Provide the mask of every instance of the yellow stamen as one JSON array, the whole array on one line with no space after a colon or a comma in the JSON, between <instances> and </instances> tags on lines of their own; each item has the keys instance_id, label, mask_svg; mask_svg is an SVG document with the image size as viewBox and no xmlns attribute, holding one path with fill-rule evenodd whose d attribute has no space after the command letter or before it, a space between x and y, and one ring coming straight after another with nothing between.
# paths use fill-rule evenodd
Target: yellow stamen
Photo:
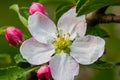
<instances>
[{"instance_id":1,"label":"yellow stamen","mask_svg":"<svg viewBox=\"0 0 120 80\"><path fill-rule=\"evenodd\" d=\"M56 37L53 43L56 48L56 53L60 53L62 51L66 53L69 53L70 51L69 47L71 44L71 40L69 39L70 35L68 32L67 34L61 35L57 38Z\"/></svg>"}]
</instances>

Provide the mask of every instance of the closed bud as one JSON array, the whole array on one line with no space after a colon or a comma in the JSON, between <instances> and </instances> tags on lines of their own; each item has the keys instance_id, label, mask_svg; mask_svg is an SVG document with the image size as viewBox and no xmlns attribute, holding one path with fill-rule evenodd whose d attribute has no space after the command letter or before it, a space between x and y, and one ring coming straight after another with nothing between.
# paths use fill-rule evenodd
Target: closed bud
<instances>
[{"instance_id":1,"label":"closed bud","mask_svg":"<svg viewBox=\"0 0 120 80\"><path fill-rule=\"evenodd\" d=\"M41 80L50 80L51 76L50 66L49 65L45 65L41 67L40 68L37 72L37 77Z\"/></svg>"},{"instance_id":2,"label":"closed bud","mask_svg":"<svg viewBox=\"0 0 120 80\"><path fill-rule=\"evenodd\" d=\"M15 47L19 47L23 40L23 36L21 31L17 28L13 27L8 27L5 32L5 35L6 39L9 43L10 44Z\"/></svg>"},{"instance_id":3,"label":"closed bud","mask_svg":"<svg viewBox=\"0 0 120 80\"><path fill-rule=\"evenodd\" d=\"M40 12L46 15L47 14L46 11L45 7L41 4L39 3L33 2L29 9L29 14L31 15L35 13L36 12Z\"/></svg>"}]
</instances>

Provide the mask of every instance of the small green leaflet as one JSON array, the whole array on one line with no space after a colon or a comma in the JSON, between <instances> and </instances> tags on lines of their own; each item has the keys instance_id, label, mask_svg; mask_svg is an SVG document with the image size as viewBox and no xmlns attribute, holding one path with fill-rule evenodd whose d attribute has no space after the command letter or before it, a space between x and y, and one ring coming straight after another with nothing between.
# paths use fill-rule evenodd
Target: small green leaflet
<instances>
[{"instance_id":1,"label":"small green leaflet","mask_svg":"<svg viewBox=\"0 0 120 80\"><path fill-rule=\"evenodd\" d=\"M22 55L21 54L17 54L14 58L14 59L17 64L21 62L26 62L26 60L22 58Z\"/></svg>"},{"instance_id":2,"label":"small green leaflet","mask_svg":"<svg viewBox=\"0 0 120 80\"><path fill-rule=\"evenodd\" d=\"M109 34L103 29L98 26L91 27L89 26L88 25L86 35L90 35L99 36L103 38L108 38L109 36Z\"/></svg>"},{"instance_id":3,"label":"small green leaflet","mask_svg":"<svg viewBox=\"0 0 120 80\"><path fill-rule=\"evenodd\" d=\"M0 36L4 36L5 35L5 31L6 27L4 26L2 27L0 27Z\"/></svg>"},{"instance_id":4,"label":"small green leaflet","mask_svg":"<svg viewBox=\"0 0 120 80\"><path fill-rule=\"evenodd\" d=\"M10 66L12 67L4 68L0 68L0 80L23 80L33 71L37 70L39 67L39 66L30 67L29 69L25 69L15 66Z\"/></svg>"},{"instance_id":5,"label":"small green leaflet","mask_svg":"<svg viewBox=\"0 0 120 80\"><path fill-rule=\"evenodd\" d=\"M18 67L14 66L11 67L2 69L0 69L0 80L16 80L21 76L19 75L23 74L23 72L26 72L24 70Z\"/></svg>"},{"instance_id":6,"label":"small green leaflet","mask_svg":"<svg viewBox=\"0 0 120 80\"><path fill-rule=\"evenodd\" d=\"M77 5L77 10L76 8L77 16L79 16L85 14L86 14L93 11L101 8L107 6L120 5L120 0L78 0Z\"/></svg>"},{"instance_id":7,"label":"small green leaflet","mask_svg":"<svg viewBox=\"0 0 120 80\"><path fill-rule=\"evenodd\" d=\"M62 16L61 15L67 11L76 4L76 1L74 0L39 0L39 2L47 6L47 8L49 4L49 6L53 6L54 4L54 9L53 10L55 9L55 23L57 23L58 19ZM53 11L53 12L54 12L54 11Z\"/></svg>"},{"instance_id":8,"label":"small green leaflet","mask_svg":"<svg viewBox=\"0 0 120 80\"><path fill-rule=\"evenodd\" d=\"M58 6L56 10L56 23L62 15L71 8L72 8L73 4L66 4L68 5L64 4L62 4Z\"/></svg>"},{"instance_id":9,"label":"small green leaflet","mask_svg":"<svg viewBox=\"0 0 120 80\"><path fill-rule=\"evenodd\" d=\"M88 0L78 0L76 8L76 12L78 12L80 7Z\"/></svg>"},{"instance_id":10,"label":"small green leaflet","mask_svg":"<svg viewBox=\"0 0 120 80\"><path fill-rule=\"evenodd\" d=\"M21 15L22 16L26 19L28 20L29 15L28 10L28 8L26 7L21 7L20 6L19 11Z\"/></svg>"},{"instance_id":11,"label":"small green leaflet","mask_svg":"<svg viewBox=\"0 0 120 80\"><path fill-rule=\"evenodd\" d=\"M17 54L14 58L15 61L18 66L22 68L27 68L31 66L25 59L24 60L21 54Z\"/></svg>"},{"instance_id":12,"label":"small green leaflet","mask_svg":"<svg viewBox=\"0 0 120 80\"><path fill-rule=\"evenodd\" d=\"M18 15L20 20L26 28L28 24L28 20L27 20L29 15L28 12L28 8L23 7L25 8L18 8L20 7L16 4L12 4L14 5L10 6L10 9L14 10Z\"/></svg>"},{"instance_id":13,"label":"small green leaflet","mask_svg":"<svg viewBox=\"0 0 120 80\"><path fill-rule=\"evenodd\" d=\"M74 0L39 0L40 3L49 5L52 4L58 4L56 5L63 3L67 3L65 4L70 3L76 4L75 3L77 2Z\"/></svg>"},{"instance_id":14,"label":"small green leaflet","mask_svg":"<svg viewBox=\"0 0 120 80\"><path fill-rule=\"evenodd\" d=\"M110 69L114 68L116 64L112 62L99 61L96 62L90 65L87 65L87 67L88 67L100 70L109 69Z\"/></svg>"},{"instance_id":15,"label":"small green leaflet","mask_svg":"<svg viewBox=\"0 0 120 80\"><path fill-rule=\"evenodd\" d=\"M0 67L1 66L5 64L10 64L12 61L11 56L8 54L4 53L0 53L0 65L1 63Z\"/></svg>"}]
</instances>

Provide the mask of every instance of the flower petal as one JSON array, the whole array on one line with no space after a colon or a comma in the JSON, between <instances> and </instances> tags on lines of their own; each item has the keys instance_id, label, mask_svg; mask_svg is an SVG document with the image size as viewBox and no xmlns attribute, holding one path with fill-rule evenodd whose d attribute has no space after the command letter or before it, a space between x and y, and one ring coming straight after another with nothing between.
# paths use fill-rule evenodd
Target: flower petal
<instances>
[{"instance_id":1,"label":"flower petal","mask_svg":"<svg viewBox=\"0 0 120 80\"><path fill-rule=\"evenodd\" d=\"M59 54L57 54L53 57L52 58L50 61L50 67L52 75L52 76L54 79L55 80L74 80L74 76L78 75L79 71L79 65L72 57L67 54L63 53Z\"/></svg>"},{"instance_id":2,"label":"flower petal","mask_svg":"<svg viewBox=\"0 0 120 80\"><path fill-rule=\"evenodd\" d=\"M33 37L40 42L44 43L48 43L49 40L50 42L52 38L50 37L55 37L56 27L54 23L45 15L41 13L37 12L36 13L30 16L28 20L28 28Z\"/></svg>"},{"instance_id":3,"label":"flower petal","mask_svg":"<svg viewBox=\"0 0 120 80\"><path fill-rule=\"evenodd\" d=\"M105 42L102 38L88 35L88 36L83 37L85 38L77 38L73 43L70 48L71 48L71 56L76 59L76 61L82 64L90 64L94 62L99 58L101 57L104 51Z\"/></svg>"},{"instance_id":4,"label":"flower petal","mask_svg":"<svg viewBox=\"0 0 120 80\"><path fill-rule=\"evenodd\" d=\"M75 7L71 9L67 12L59 19L58 24L58 29L61 30L61 28L64 34L66 33L70 33L71 37L71 39L74 39L77 35L78 34L80 36L84 36L86 32L86 22L85 15L78 17L76 17L75 11Z\"/></svg>"},{"instance_id":5,"label":"flower petal","mask_svg":"<svg viewBox=\"0 0 120 80\"><path fill-rule=\"evenodd\" d=\"M48 62L51 58L51 57L53 54L55 52L53 47L49 45L41 43L40 43L36 40L33 38L31 38L27 40L23 42L23 43L20 48L20 51L23 57L24 58L30 63L34 65L37 65L42 64Z\"/></svg>"}]
</instances>

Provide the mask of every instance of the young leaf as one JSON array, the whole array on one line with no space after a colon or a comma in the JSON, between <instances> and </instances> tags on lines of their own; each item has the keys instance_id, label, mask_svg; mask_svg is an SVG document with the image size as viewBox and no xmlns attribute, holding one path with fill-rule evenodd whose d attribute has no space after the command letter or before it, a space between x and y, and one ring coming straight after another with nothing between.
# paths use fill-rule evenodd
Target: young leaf
<instances>
[{"instance_id":1,"label":"young leaf","mask_svg":"<svg viewBox=\"0 0 120 80\"><path fill-rule=\"evenodd\" d=\"M6 27L4 26L2 27L0 27L0 36L4 36L5 35L5 31Z\"/></svg>"},{"instance_id":2,"label":"young leaf","mask_svg":"<svg viewBox=\"0 0 120 80\"><path fill-rule=\"evenodd\" d=\"M78 0L76 10L77 13L79 9L87 0Z\"/></svg>"},{"instance_id":3,"label":"young leaf","mask_svg":"<svg viewBox=\"0 0 120 80\"><path fill-rule=\"evenodd\" d=\"M33 36L29 35L23 34L23 39L26 40L30 38L31 37Z\"/></svg>"},{"instance_id":4,"label":"young leaf","mask_svg":"<svg viewBox=\"0 0 120 80\"><path fill-rule=\"evenodd\" d=\"M12 61L11 56L9 54L3 53L4 54L0 54L0 64L2 65L6 64L10 64Z\"/></svg>"},{"instance_id":5,"label":"young leaf","mask_svg":"<svg viewBox=\"0 0 120 80\"><path fill-rule=\"evenodd\" d=\"M14 59L17 64L21 62L26 62L26 60L22 58L22 55L18 54L14 57Z\"/></svg>"},{"instance_id":6,"label":"young leaf","mask_svg":"<svg viewBox=\"0 0 120 80\"><path fill-rule=\"evenodd\" d=\"M19 67L15 66L10 66L12 67L5 68L1 68L0 71L0 80L25 80L23 79L27 76L33 71L37 70L39 67L40 66L34 67L32 67L26 70L23 69Z\"/></svg>"},{"instance_id":7,"label":"young leaf","mask_svg":"<svg viewBox=\"0 0 120 80\"><path fill-rule=\"evenodd\" d=\"M77 16L79 16L83 14L86 14L95 10L102 8L102 7L116 5L120 5L120 0L78 0L77 7L76 11L77 9Z\"/></svg>"},{"instance_id":8,"label":"young leaf","mask_svg":"<svg viewBox=\"0 0 120 80\"><path fill-rule=\"evenodd\" d=\"M17 54L14 58L15 61L18 66L22 68L26 68L30 67L30 64L24 59L23 58L21 54Z\"/></svg>"},{"instance_id":9,"label":"young leaf","mask_svg":"<svg viewBox=\"0 0 120 80\"><path fill-rule=\"evenodd\" d=\"M58 6L56 10L56 23L60 17L67 11L71 8L72 8L73 4L67 4L69 5L64 4L62 4Z\"/></svg>"},{"instance_id":10,"label":"young leaf","mask_svg":"<svg viewBox=\"0 0 120 80\"><path fill-rule=\"evenodd\" d=\"M87 27L87 30L86 35L90 35L99 36L103 38L105 38L109 37L108 33L103 29L98 26L94 26L96 27Z\"/></svg>"},{"instance_id":11,"label":"young leaf","mask_svg":"<svg viewBox=\"0 0 120 80\"><path fill-rule=\"evenodd\" d=\"M38 80L37 73L34 71L33 71L28 74L30 75L27 75L27 76L24 80ZM16 80L22 80L24 79L22 78L20 78L18 79Z\"/></svg>"},{"instance_id":12,"label":"young leaf","mask_svg":"<svg viewBox=\"0 0 120 80\"><path fill-rule=\"evenodd\" d=\"M98 61L90 65L87 65L87 67L88 67L100 70L109 69L111 69L115 67L115 63L102 61Z\"/></svg>"},{"instance_id":13,"label":"young leaf","mask_svg":"<svg viewBox=\"0 0 120 80\"><path fill-rule=\"evenodd\" d=\"M51 4L56 4L67 3L71 3L75 4L77 2L74 0L40 0L38 1L44 4L50 5Z\"/></svg>"},{"instance_id":14,"label":"young leaf","mask_svg":"<svg viewBox=\"0 0 120 80\"><path fill-rule=\"evenodd\" d=\"M2 69L0 69L0 80L17 80L15 79L19 78L20 75L24 73L22 72L26 72L24 70L18 67L14 66L11 67Z\"/></svg>"},{"instance_id":15,"label":"young leaf","mask_svg":"<svg viewBox=\"0 0 120 80\"><path fill-rule=\"evenodd\" d=\"M26 28L28 24L27 17L28 19L28 16L27 10L29 9L26 8L21 8L21 10L17 4L12 4L14 5L10 6L10 9L14 10L18 15L20 20Z\"/></svg>"},{"instance_id":16,"label":"young leaf","mask_svg":"<svg viewBox=\"0 0 120 80\"><path fill-rule=\"evenodd\" d=\"M19 11L21 15L22 16L26 19L28 20L29 15L29 11L28 13L29 9L26 7L21 7L19 10Z\"/></svg>"}]
</instances>

